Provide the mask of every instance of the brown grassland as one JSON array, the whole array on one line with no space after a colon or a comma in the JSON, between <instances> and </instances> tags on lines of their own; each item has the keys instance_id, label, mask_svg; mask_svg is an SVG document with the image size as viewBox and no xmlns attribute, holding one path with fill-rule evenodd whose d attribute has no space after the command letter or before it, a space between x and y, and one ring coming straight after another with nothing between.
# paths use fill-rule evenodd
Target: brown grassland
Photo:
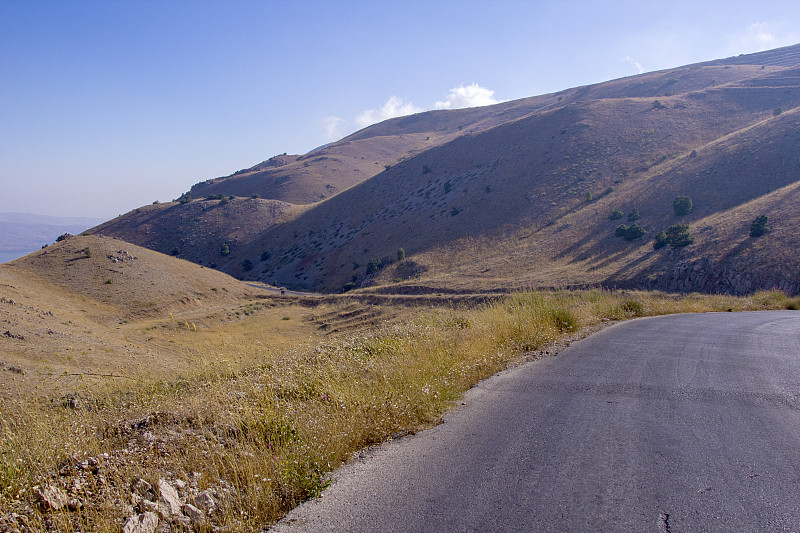
<instances>
[{"instance_id":1,"label":"brown grassland","mask_svg":"<svg viewBox=\"0 0 800 533\"><path fill-rule=\"evenodd\" d=\"M428 429L477 382L509 367L549 355L615 321L674 313L800 309L800 258L797 249L800 118L800 46L652 73L481 108L429 112L385 121L302 156L279 155L251 168L197 184L179 201L146 206L0 267L0 531L127 532L138 521L160 521L159 531L260 531L327 486L336 469L364 448ZM656 234L676 223L689 225L696 240L684 247L654 247ZM647 233L629 241L615 236L620 222L636 220ZM762 236L750 235L750 222L767 213L773 230ZM679 196L691 196L694 210L679 215L672 202Z\"/></svg>"},{"instance_id":2,"label":"brown grassland","mask_svg":"<svg viewBox=\"0 0 800 533\"><path fill-rule=\"evenodd\" d=\"M29 336L3 339L6 356L0 425L0 531L118 531L129 517L145 510L132 488L141 478L156 488L162 479L180 488L184 500L211 489L217 501L203 522L162 518L174 530L258 531L277 520L293 506L325 489L332 471L361 448L429 428L475 383L509 366L555 353L568 343L617 320L679 312L733 311L800 307L800 302L776 291L741 297L596 290L525 292L457 303L455 298L434 295L380 303L377 295L282 297L244 290L234 297L185 305L179 298L172 306L133 310L119 320L120 308L101 303L103 292L78 298L83 313L67 291L47 301L55 311L44 320L53 326L73 322L71 346L35 363L37 347L13 350L12 344L36 345L40 337L31 329L41 315L14 320ZM23 284L34 268L15 265L2 268L5 310L12 294L17 296L12 307L33 307L34 302L20 299ZM57 487L71 498L70 506L48 511L37 499L37 487ZM165 256L163 268L173 287L183 278L167 267L184 268L183 262ZM68 242L52 252L70 255L87 241ZM38 279L38 287L55 295L60 285ZM211 283L226 281L212 273ZM95 250L107 241L92 241ZM137 258L143 251L129 247Z\"/></svg>"}]
</instances>

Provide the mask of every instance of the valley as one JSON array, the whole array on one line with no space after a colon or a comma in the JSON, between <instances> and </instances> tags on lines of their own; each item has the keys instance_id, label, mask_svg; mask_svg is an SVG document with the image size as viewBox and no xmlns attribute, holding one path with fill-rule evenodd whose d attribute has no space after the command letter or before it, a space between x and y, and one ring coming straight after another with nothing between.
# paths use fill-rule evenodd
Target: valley
<instances>
[{"instance_id":1,"label":"valley","mask_svg":"<svg viewBox=\"0 0 800 533\"><path fill-rule=\"evenodd\" d=\"M276 156L233 174L199 182L172 201L141 206L78 235L70 236L0 267L0 531L153 531L160 522L163 531L257 531L275 522L303 500L321 494L337 466L358 459L361 449L431 428L479 381L507 368L556 354L571 343L622 320L677 313L800 309L800 258L797 254L800 178L800 45L645 74L484 107L432 111L386 120L305 154Z\"/></svg>"}]
</instances>

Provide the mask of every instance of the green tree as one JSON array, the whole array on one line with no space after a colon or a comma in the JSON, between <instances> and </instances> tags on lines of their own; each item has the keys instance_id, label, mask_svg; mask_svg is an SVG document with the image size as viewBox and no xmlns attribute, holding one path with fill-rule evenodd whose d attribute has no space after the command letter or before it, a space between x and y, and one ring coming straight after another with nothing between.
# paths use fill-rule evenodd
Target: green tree
<instances>
[{"instance_id":1,"label":"green tree","mask_svg":"<svg viewBox=\"0 0 800 533\"><path fill-rule=\"evenodd\" d=\"M629 226L623 224L623 225L618 226L615 231L615 236L618 237L624 237L629 229Z\"/></svg>"},{"instance_id":2,"label":"green tree","mask_svg":"<svg viewBox=\"0 0 800 533\"><path fill-rule=\"evenodd\" d=\"M638 209L637 208L633 208L627 217L628 221L634 221L639 219L640 218L640 214Z\"/></svg>"},{"instance_id":3,"label":"green tree","mask_svg":"<svg viewBox=\"0 0 800 533\"><path fill-rule=\"evenodd\" d=\"M618 209L613 209L615 210L612 210L609 216L610 220L616 220L620 219L625 215L622 211Z\"/></svg>"},{"instance_id":4,"label":"green tree","mask_svg":"<svg viewBox=\"0 0 800 533\"><path fill-rule=\"evenodd\" d=\"M225 256L229 255L231 252L230 248L229 243L225 243L221 246L220 251L220 255Z\"/></svg>"},{"instance_id":5,"label":"green tree","mask_svg":"<svg viewBox=\"0 0 800 533\"><path fill-rule=\"evenodd\" d=\"M665 247L668 243L667 234L663 231L662 231L656 235L653 247L655 249L659 249Z\"/></svg>"},{"instance_id":6,"label":"green tree","mask_svg":"<svg viewBox=\"0 0 800 533\"><path fill-rule=\"evenodd\" d=\"M406 258L406 254L404 249L402 248L398 248L396 255L397 255L397 259L398 261L402 261Z\"/></svg>"},{"instance_id":7,"label":"green tree","mask_svg":"<svg viewBox=\"0 0 800 533\"><path fill-rule=\"evenodd\" d=\"M382 261L378 259L373 258L368 262L366 270L366 275L371 276L375 274L380 271L383 266Z\"/></svg>"},{"instance_id":8,"label":"green tree","mask_svg":"<svg viewBox=\"0 0 800 533\"><path fill-rule=\"evenodd\" d=\"M770 226L768 217L765 215L758 215L752 222L750 228L750 237L759 237L766 234L770 232L772 228Z\"/></svg>"},{"instance_id":9,"label":"green tree","mask_svg":"<svg viewBox=\"0 0 800 533\"><path fill-rule=\"evenodd\" d=\"M628 228L625 232L624 237L626 241L632 241L639 238L643 236L647 233L643 227L638 224L634 223L633 225Z\"/></svg>"},{"instance_id":10,"label":"green tree","mask_svg":"<svg viewBox=\"0 0 800 533\"><path fill-rule=\"evenodd\" d=\"M696 239L690 232L689 224L677 224L669 227L664 231L660 232L656 237L654 243L654 249L659 249L665 247L666 245L670 245L674 248L683 247L693 243Z\"/></svg>"},{"instance_id":11,"label":"green tree","mask_svg":"<svg viewBox=\"0 0 800 533\"><path fill-rule=\"evenodd\" d=\"M676 216L683 216L691 213L693 208L693 204L690 196L676 196L673 202L673 208Z\"/></svg>"}]
</instances>

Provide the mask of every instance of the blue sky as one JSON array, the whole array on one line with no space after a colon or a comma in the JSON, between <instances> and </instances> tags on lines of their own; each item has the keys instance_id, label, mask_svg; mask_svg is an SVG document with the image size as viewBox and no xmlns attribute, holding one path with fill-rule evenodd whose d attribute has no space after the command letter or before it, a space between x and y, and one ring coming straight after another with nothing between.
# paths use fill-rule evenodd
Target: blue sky
<instances>
[{"instance_id":1,"label":"blue sky","mask_svg":"<svg viewBox=\"0 0 800 533\"><path fill-rule=\"evenodd\" d=\"M141 205L174 199L196 182L248 167L281 152L302 153L393 114L510 100L670 67L800 43L800 2L794 1L486 1L250 1L0 0L0 210L67 216L112 217Z\"/></svg>"}]
</instances>

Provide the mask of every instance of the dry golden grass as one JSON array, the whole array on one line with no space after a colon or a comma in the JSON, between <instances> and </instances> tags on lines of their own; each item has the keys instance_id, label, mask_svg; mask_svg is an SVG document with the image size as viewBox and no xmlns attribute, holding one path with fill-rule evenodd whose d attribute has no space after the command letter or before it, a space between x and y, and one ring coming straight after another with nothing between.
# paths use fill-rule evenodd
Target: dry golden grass
<instances>
[{"instance_id":1,"label":"dry golden grass","mask_svg":"<svg viewBox=\"0 0 800 533\"><path fill-rule=\"evenodd\" d=\"M44 397L3 398L0 425L0 509L7 518L14 512L24 516L30 530L117 531L130 510L132 480L142 477L156 487L159 479L186 482L185 496L211 487L221 496L209 523L233 531L256 531L273 522L299 502L318 493L326 486L328 473L362 447L429 427L472 385L506 367L540 354L545 347L594 329L607 321L677 312L698 312L800 307L800 301L776 292L757 294L748 298L595 290L521 293L479 306L407 308L396 322L334 337L316 336L296 345L298 331L312 331L307 327L279 334L279 321L288 324L302 320L308 311L298 307L253 310L238 321L218 322L204 331L162 328L182 350L204 353L204 363L182 377L161 374L132 386L85 390L71 408ZM36 506L32 493L34 485L57 484L85 503L79 510L44 511ZM313 312L329 316L352 307L352 301L330 301ZM286 336L286 345L262 349L267 323L270 332ZM89 458L100 466L95 470L85 468ZM157 323L141 323L145 329Z\"/></svg>"}]
</instances>

